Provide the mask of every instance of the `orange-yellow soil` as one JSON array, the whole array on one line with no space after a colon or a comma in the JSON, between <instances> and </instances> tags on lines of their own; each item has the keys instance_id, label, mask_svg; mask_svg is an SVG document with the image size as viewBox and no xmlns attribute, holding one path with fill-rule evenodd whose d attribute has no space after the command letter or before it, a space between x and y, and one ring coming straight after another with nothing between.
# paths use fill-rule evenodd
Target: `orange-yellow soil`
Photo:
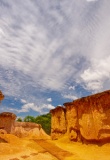
<instances>
[{"instance_id":1,"label":"orange-yellow soil","mask_svg":"<svg viewBox=\"0 0 110 160\"><path fill-rule=\"evenodd\" d=\"M50 154L45 150L41 147L35 142L31 139L27 138L23 139L25 138L19 138L13 135L9 134L3 134L5 135L0 135L0 139L1 138L7 142L0 142L0 159L5 160L24 160L22 159L31 160L44 160L42 159L49 160L56 160L56 158Z\"/></svg>"},{"instance_id":2,"label":"orange-yellow soil","mask_svg":"<svg viewBox=\"0 0 110 160\"><path fill-rule=\"evenodd\" d=\"M53 141L53 143L65 150L73 154L71 157L66 157L65 160L110 160L110 143L107 143L103 145L90 144L86 145L88 144L84 144L76 142L71 142L66 138L68 137L63 137L62 139L55 141Z\"/></svg>"},{"instance_id":3,"label":"orange-yellow soil","mask_svg":"<svg viewBox=\"0 0 110 160\"><path fill-rule=\"evenodd\" d=\"M0 138L0 159L5 160L24 160L22 159L31 160L109 160L110 158L110 145L109 143L101 146L97 145L89 144L88 145L79 143L77 142L71 142L66 138L68 137L64 137L59 140L53 140L55 141L49 140L36 140L38 139L33 140L30 138L21 138L21 139L13 135L7 134L2 135L1 133Z\"/></svg>"}]
</instances>

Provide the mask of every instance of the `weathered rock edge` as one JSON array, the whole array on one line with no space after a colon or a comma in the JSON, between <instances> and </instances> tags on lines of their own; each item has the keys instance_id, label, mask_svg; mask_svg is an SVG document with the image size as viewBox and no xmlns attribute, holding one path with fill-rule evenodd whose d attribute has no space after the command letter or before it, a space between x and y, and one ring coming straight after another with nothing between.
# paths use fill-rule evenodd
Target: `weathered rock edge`
<instances>
[{"instance_id":1,"label":"weathered rock edge","mask_svg":"<svg viewBox=\"0 0 110 160\"><path fill-rule=\"evenodd\" d=\"M62 135L67 134L70 140L74 141L89 142L110 142L110 90L108 90L103 92L89 96L85 97L83 97L72 102L64 103L64 106L59 106L54 109L53 109L49 112L52 114L52 118L51 125L52 125L51 130L51 135L52 139L57 139L61 137Z\"/></svg>"},{"instance_id":2,"label":"weathered rock edge","mask_svg":"<svg viewBox=\"0 0 110 160\"><path fill-rule=\"evenodd\" d=\"M0 100L1 102L4 98L4 96L1 90L0 91Z\"/></svg>"}]
</instances>

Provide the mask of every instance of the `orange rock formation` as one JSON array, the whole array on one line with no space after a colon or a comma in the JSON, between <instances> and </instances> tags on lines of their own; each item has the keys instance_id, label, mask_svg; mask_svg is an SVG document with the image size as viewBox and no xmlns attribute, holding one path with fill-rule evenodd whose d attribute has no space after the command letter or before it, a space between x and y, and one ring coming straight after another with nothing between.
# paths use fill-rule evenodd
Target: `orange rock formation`
<instances>
[{"instance_id":1,"label":"orange rock formation","mask_svg":"<svg viewBox=\"0 0 110 160\"><path fill-rule=\"evenodd\" d=\"M62 128L64 128L70 140L77 141L85 141L92 142L99 141L103 142L110 141L110 90L104 92L93 95L86 97L81 98L76 100L72 102L66 103L64 104L65 108L66 109L60 107L60 109L56 108L52 110L51 109L52 119L52 130L51 134L53 139L56 139L60 137L59 135L64 134L64 132L59 132L63 130ZM58 122L60 118L60 123L59 125L59 123ZM63 127L60 124L64 125ZM65 114L61 114L64 113L65 111ZM57 132L56 130L57 128Z\"/></svg>"},{"instance_id":2,"label":"orange rock formation","mask_svg":"<svg viewBox=\"0 0 110 160\"><path fill-rule=\"evenodd\" d=\"M50 111L52 115L52 120L51 124L52 128L51 126L51 131L52 135L51 133L52 139L58 139L61 135L66 133L67 129L66 127L65 112L66 111L65 108L58 106L59 107L55 107L57 108Z\"/></svg>"},{"instance_id":3,"label":"orange rock formation","mask_svg":"<svg viewBox=\"0 0 110 160\"><path fill-rule=\"evenodd\" d=\"M24 137L30 136L33 137L43 139L41 138L45 139L49 139L51 137L47 135L42 128L43 127L39 124L34 123L30 122L15 122L15 126L14 124L15 127L13 131L13 134L21 138Z\"/></svg>"},{"instance_id":4,"label":"orange rock formation","mask_svg":"<svg viewBox=\"0 0 110 160\"><path fill-rule=\"evenodd\" d=\"M12 113L8 112L2 112L4 113L0 113L0 134L4 134L8 133L9 134L13 134L19 137L19 138L28 137L30 137L28 136L40 139L50 139L50 136L46 134L44 130L43 130L41 125L39 124L34 123L30 122L17 122L15 121L16 117L16 115Z\"/></svg>"},{"instance_id":5,"label":"orange rock formation","mask_svg":"<svg viewBox=\"0 0 110 160\"><path fill-rule=\"evenodd\" d=\"M9 133L13 132L15 119L16 119L16 115L12 113L8 112L2 112L4 113L0 113L0 129L4 129L7 133Z\"/></svg>"}]
</instances>

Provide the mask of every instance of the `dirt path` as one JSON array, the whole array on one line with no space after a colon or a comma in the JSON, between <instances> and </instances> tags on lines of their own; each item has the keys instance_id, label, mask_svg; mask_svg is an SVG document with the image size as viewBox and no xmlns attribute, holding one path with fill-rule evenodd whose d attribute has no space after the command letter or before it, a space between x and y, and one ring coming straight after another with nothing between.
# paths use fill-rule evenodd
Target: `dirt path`
<instances>
[{"instance_id":1,"label":"dirt path","mask_svg":"<svg viewBox=\"0 0 110 160\"><path fill-rule=\"evenodd\" d=\"M24 160L22 159L31 160L110 160L110 144L106 144L102 146L100 146L92 144L88 145L79 143L78 142L74 143L69 141L65 139L55 140L56 141L46 140L20 139L19 138L8 135L9 137L9 142L7 143L1 142L0 145L0 160Z\"/></svg>"},{"instance_id":2,"label":"dirt path","mask_svg":"<svg viewBox=\"0 0 110 160\"><path fill-rule=\"evenodd\" d=\"M41 140L25 139L21 139L11 136L9 136L11 142L7 143L0 143L0 159L5 160L24 160L22 159L31 160L63 160L67 157L71 157L69 156L74 155L69 152L70 151L65 151L65 149L62 149L52 142L50 141L52 140Z\"/></svg>"},{"instance_id":3,"label":"dirt path","mask_svg":"<svg viewBox=\"0 0 110 160\"><path fill-rule=\"evenodd\" d=\"M60 148L53 144L45 140L36 140L34 141L48 152L59 160L63 160L67 157L69 157L73 155L73 154Z\"/></svg>"}]
</instances>

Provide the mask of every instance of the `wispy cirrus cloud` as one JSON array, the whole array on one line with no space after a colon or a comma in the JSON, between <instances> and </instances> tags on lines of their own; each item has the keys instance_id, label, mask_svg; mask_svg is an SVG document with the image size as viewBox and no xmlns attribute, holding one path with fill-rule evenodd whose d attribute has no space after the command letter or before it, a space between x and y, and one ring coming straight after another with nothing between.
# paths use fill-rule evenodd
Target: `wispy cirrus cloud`
<instances>
[{"instance_id":1,"label":"wispy cirrus cloud","mask_svg":"<svg viewBox=\"0 0 110 160\"><path fill-rule=\"evenodd\" d=\"M17 1L11 0L1 0L0 3L0 54L0 80L1 88L6 96L10 96L25 100L29 104L35 104L33 108L39 108L39 106L47 103L47 98L51 96L51 92L53 91L65 96L62 98L69 98L74 96L78 97L83 96L83 92L79 94L78 86L80 86L86 91L95 92L104 90L109 88L110 78L109 79L110 71L109 67L110 59L109 53L110 47L109 41L110 37L110 23L108 23L110 20L110 2L101 0L99 1L74 0L66 1L68 0L60 1L48 1L40 0L42 1L21 0ZM53 97L51 103L54 103ZM50 93L50 96L45 96ZM92 2L94 3L87 3Z\"/></svg>"},{"instance_id":2,"label":"wispy cirrus cloud","mask_svg":"<svg viewBox=\"0 0 110 160\"><path fill-rule=\"evenodd\" d=\"M98 0L85 0L88 2L93 2Z\"/></svg>"}]
</instances>

